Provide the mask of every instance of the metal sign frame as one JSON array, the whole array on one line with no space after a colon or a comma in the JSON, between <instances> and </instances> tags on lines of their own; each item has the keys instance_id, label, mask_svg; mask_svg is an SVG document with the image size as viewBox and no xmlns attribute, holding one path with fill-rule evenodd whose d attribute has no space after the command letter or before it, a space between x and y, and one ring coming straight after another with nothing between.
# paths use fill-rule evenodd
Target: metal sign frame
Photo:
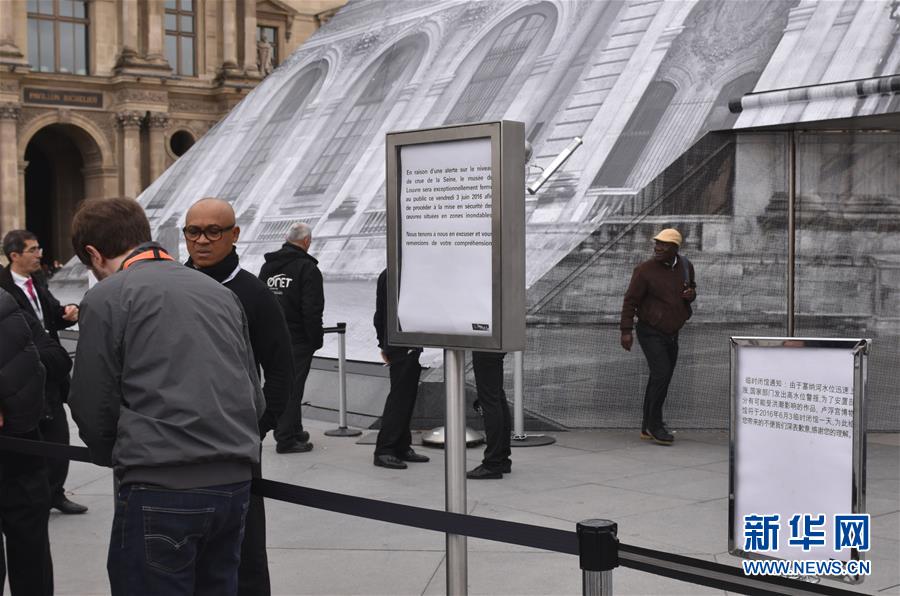
<instances>
[{"instance_id":1,"label":"metal sign frame","mask_svg":"<svg viewBox=\"0 0 900 596\"><path fill-rule=\"evenodd\" d=\"M781 559L776 557L744 550L738 546L735 535L736 481L736 464L738 455L736 451L736 433L739 408L738 352L741 347L822 348L852 350L854 367L852 393L853 397L852 478L851 501L853 514L866 512L866 422L865 407L867 376L867 361L872 339L781 337L731 337L730 356L731 377L730 382L729 480L729 500L728 545L729 553L735 556L748 559ZM853 584L862 583L864 576L841 576L842 581ZM856 561L865 560L865 554L853 548L850 559Z\"/></svg>"},{"instance_id":2,"label":"metal sign frame","mask_svg":"<svg viewBox=\"0 0 900 596\"><path fill-rule=\"evenodd\" d=\"M388 279L387 296L387 339L389 344L401 346L425 346L452 349L471 349L487 351L510 351L523 350L525 346L525 140L523 122L499 121L486 123L466 124L391 133L386 134L386 194ZM491 335L475 335L405 332L398 326L398 307L402 253L402 213L400 209L400 148L409 145L440 143L489 138L491 143L492 247L492 312Z\"/></svg>"}]
</instances>

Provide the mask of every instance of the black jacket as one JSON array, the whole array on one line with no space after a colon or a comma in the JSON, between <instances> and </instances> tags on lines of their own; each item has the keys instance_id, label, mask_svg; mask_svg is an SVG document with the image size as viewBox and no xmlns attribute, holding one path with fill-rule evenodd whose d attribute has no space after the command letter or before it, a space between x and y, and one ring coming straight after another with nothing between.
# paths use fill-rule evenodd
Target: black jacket
<instances>
[{"instance_id":1,"label":"black jacket","mask_svg":"<svg viewBox=\"0 0 900 596\"><path fill-rule=\"evenodd\" d=\"M291 335L294 352L313 352L323 346L323 323L324 299L323 278L317 266L318 261L301 248L286 242L280 250L265 255L265 262L260 271L259 277L276 297L281 305Z\"/></svg>"},{"instance_id":2,"label":"black jacket","mask_svg":"<svg viewBox=\"0 0 900 596\"><path fill-rule=\"evenodd\" d=\"M264 374L265 383L263 388L266 405L265 413L259 422L261 436L274 429L286 406L293 389L293 362L290 337L284 317L277 300L261 281L245 270L239 268L239 257L233 250L223 261L211 267L196 269L209 275L233 291L241 303L247 317L250 342L259 372L260 366ZM194 267L190 258L185 265ZM236 268L238 272L232 277Z\"/></svg>"},{"instance_id":3,"label":"black jacket","mask_svg":"<svg viewBox=\"0 0 900 596\"><path fill-rule=\"evenodd\" d=\"M35 290L44 315L44 326L52 338L58 340L58 331L73 326L76 322L63 320L64 308L56 298L52 295L42 274L36 273L31 275ZM21 308L36 318L37 316L28 297L14 282L9 264L0 270L0 287L12 295Z\"/></svg>"},{"instance_id":4,"label":"black jacket","mask_svg":"<svg viewBox=\"0 0 900 596\"><path fill-rule=\"evenodd\" d=\"M376 293L376 308L373 320L373 324L375 328L378 341L378 346L385 355L390 363L400 357L414 353L421 353L422 348L411 348L387 345L387 271L385 268L380 275L377 282Z\"/></svg>"},{"instance_id":5,"label":"black jacket","mask_svg":"<svg viewBox=\"0 0 900 596\"><path fill-rule=\"evenodd\" d=\"M4 423L0 432L7 434L25 434L37 426L44 408L44 379L55 380L66 377L71 367L71 361L65 350L47 334L37 319L21 309L9 293L0 288L0 336L3 340L0 344L0 409L3 413Z\"/></svg>"},{"instance_id":6,"label":"black jacket","mask_svg":"<svg viewBox=\"0 0 900 596\"><path fill-rule=\"evenodd\" d=\"M63 319L64 308L49 290L46 280L40 272L31 275L35 291L42 308L44 321L43 325L50 337L57 342L59 341L58 331L70 327L76 323ZM9 266L0 270L0 287L11 294L23 311L32 317L40 324L31 302L24 292L15 284ZM67 401L69 390L69 378L67 374L59 378L49 377L45 384L45 397L50 411L59 404Z\"/></svg>"}]
</instances>

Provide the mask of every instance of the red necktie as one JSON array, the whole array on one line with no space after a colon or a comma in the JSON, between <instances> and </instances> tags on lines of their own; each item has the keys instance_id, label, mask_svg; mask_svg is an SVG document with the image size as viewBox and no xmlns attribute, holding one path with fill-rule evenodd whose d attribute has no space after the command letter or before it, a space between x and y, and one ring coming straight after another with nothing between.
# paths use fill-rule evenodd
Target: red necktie
<instances>
[{"instance_id":1,"label":"red necktie","mask_svg":"<svg viewBox=\"0 0 900 596\"><path fill-rule=\"evenodd\" d=\"M37 299L33 286L33 280L29 277L25 282L25 286L27 290L29 296L32 301L36 303Z\"/></svg>"}]
</instances>

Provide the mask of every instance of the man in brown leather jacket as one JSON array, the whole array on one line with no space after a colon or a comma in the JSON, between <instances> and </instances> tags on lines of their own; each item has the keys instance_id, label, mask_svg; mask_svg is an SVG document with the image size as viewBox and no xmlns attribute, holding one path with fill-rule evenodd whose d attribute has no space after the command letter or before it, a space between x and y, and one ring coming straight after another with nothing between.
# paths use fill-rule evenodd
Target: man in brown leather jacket
<instances>
[{"instance_id":1,"label":"man in brown leather jacket","mask_svg":"<svg viewBox=\"0 0 900 596\"><path fill-rule=\"evenodd\" d=\"M676 229L663 229L655 238L654 257L635 267L623 304L621 319L621 346L629 352L633 344L632 329L636 329L640 345L649 365L650 373L644 397L641 438L663 445L672 445L674 438L663 421L662 410L677 361L678 349L678 332L692 314L691 304L696 298L696 286L693 267L689 261L678 253L683 238ZM635 315L638 319L636 327L634 321Z\"/></svg>"}]
</instances>

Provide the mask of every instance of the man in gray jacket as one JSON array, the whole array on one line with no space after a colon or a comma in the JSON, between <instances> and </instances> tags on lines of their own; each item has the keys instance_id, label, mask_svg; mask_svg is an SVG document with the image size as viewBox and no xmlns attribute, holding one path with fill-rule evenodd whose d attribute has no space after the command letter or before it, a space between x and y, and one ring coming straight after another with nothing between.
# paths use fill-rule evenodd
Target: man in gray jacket
<instances>
[{"instance_id":1,"label":"man in gray jacket","mask_svg":"<svg viewBox=\"0 0 900 596\"><path fill-rule=\"evenodd\" d=\"M72 222L73 250L101 281L85 295L80 308L80 333L69 407L96 464L112 466L119 481L108 564L112 594L213 594L236 595L241 536L250 493L251 466L259 461L258 417L264 412L264 401L249 340L246 318L236 295L210 277L176 263L159 244L151 242L149 224L139 204L127 198L83 201Z\"/></svg>"}]
</instances>

